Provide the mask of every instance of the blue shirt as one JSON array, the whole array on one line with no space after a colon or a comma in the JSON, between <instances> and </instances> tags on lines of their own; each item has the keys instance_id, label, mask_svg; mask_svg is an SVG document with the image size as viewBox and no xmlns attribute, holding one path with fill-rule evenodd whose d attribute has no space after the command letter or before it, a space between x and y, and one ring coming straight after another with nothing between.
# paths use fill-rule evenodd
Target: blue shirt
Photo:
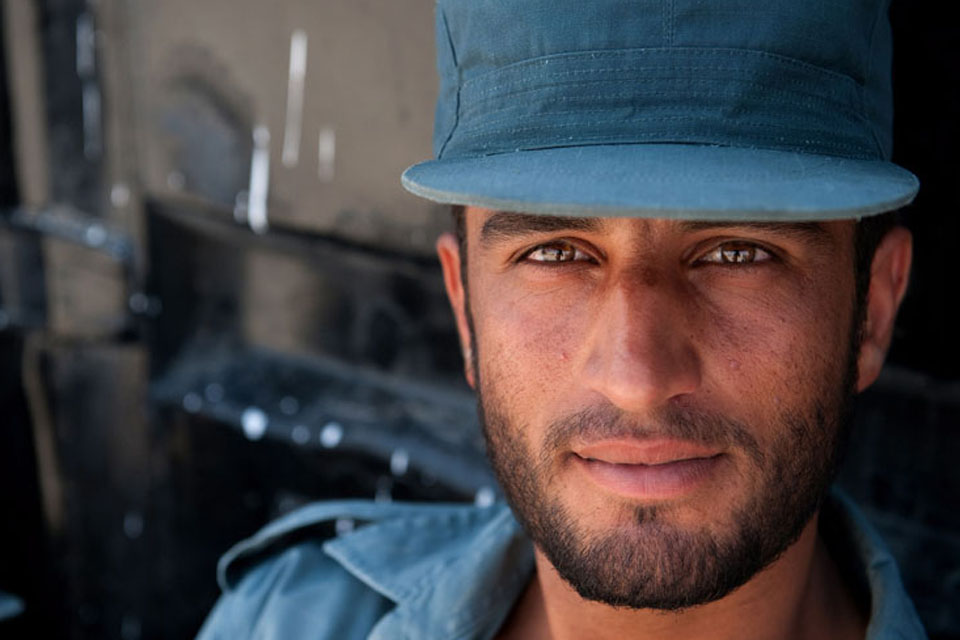
<instances>
[{"instance_id":1,"label":"blue shirt","mask_svg":"<svg viewBox=\"0 0 960 640\"><path fill-rule=\"evenodd\" d=\"M380 504L357 501L314 503L279 519L230 550L219 562L218 578L223 594L199 633L198 640L295 640L299 639L440 640L484 640L494 637L534 572L532 545L506 505L498 504L488 507L424 504ZM872 604L866 640L913 640L927 637L903 586L893 557L859 510L844 495L834 491L820 518L833 540L826 539L832 552L850 556L837 559L842 566L853 567L852 583L863 583ZM317 528L337 520L356 522L355 530L324 541Z\"/></svg>"},{"instance_id":2,"label":"blue shirt","mask_svg":"<svg viewBox=\"0 0 960 640\"><path fill-rule=\"evenodd\" d=\"M21 600L15 596L2 591L0 591L0 621L17 616L23 611L23 604Z\"/></svg>"}]
</instances>

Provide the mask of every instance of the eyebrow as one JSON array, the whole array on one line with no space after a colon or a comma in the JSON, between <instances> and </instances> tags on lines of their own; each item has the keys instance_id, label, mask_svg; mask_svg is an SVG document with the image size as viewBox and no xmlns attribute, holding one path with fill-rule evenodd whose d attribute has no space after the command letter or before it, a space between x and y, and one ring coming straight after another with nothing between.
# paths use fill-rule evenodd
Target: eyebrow
<instances>
[{"instance_id":1,"label":"eyebrow","mask_svg":"<svg viewBox=\"0 0 960 640\"><path fill-rule=\"evenodd\" d=\"M497 212L485 221L480 234L481 243L487 245L535 233L553 233L565 231L577 231L600 232L604 225L604 218L524 214L511 212ZM729 229L745 229L791 237L812 244L822 243L830 237L830 233L822 223L814 221L795 222L751 221L681 220L679 224L680 231L689 233L703 231Z\"/></svg>"},{"instance_id":2,"label":"eyebrow","mask_svg":"<svg viewBox=\"0 0 960 640\"><path fill-rule=\"evenodd\" d=\"M497 212L485 221L481 231L480 237L482 244L491 244L496 242L534 233L554 233L560 231L580 231L595 232L600 230L604 225L603 220L598 218L575 217L525 214L508 212Z\"/></svg>"},{"instance_id":3,"label":"eyebrow","mask_svg":"<svg viewBox=\"0 0 960 640\"><path fill-rule=\"evenodd\" d=\"M691 232L722 229L748 229L753 231L771 233L794 238L811 243L821 243L830 237L830 233L823 224L814 221L804 222L777 222L688 220L680 223L680 231Z\"/></svg>"}]
</instances>

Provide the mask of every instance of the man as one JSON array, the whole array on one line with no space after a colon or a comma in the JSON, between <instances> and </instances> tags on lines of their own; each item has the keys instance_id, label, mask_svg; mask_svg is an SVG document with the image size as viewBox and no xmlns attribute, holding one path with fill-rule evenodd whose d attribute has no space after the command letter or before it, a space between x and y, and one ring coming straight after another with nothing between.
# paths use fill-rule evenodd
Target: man
<instances>
[{"instance_id":1,"label":"man","mask_svg":"<svg viewBox=\"0 0 960 640\"><path fill-rule=\"evenodd\" d=\"M852 397L877 379L911 268L911 237L886 214L910 202L918 188L914 176L890 163L890 37L884 0L791 2L701 1L441 0L437 6L439 87L434 160L407 169L403 184L416 194L454 206L459 234L440 237L437 247L463 348L466 377L476 392L490 457L509 504L483 508L342 503L314 505L272 525L230 552L221 563L222 598L200 637L355 638L925 638L889 553L853 504L829 486L845 442ZM283 544L286 536L338 516L368 523L340 538Z\"/></svg>"}]
</instances>

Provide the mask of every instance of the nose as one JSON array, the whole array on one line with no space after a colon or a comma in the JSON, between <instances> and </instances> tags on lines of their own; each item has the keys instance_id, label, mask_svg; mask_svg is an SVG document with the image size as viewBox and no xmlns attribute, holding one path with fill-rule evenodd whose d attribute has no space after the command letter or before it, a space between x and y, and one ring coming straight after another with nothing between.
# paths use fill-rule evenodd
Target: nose
<instances>
[{"instance_id":1,"label":"nose","mask_svg":"<svg viewBox=\"0 0 960 640\"><path fill-rule=\"evenodd\" d=\"M691 393L700 386L701 372L700 359L690 332L692 323L680 289L662 280L651 284L648 279L627 277L614 284L604 293L588 332L582 376L587 386L623 410L633 412L650 411L679 396Z\"/></svg>"}]
</instances>

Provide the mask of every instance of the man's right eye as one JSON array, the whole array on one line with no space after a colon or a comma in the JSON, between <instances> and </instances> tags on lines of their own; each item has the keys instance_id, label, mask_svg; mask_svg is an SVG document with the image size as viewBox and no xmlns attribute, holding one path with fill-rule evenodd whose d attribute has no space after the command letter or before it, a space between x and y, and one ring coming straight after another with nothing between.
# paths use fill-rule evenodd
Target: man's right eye
<instances>
[{"instance_id":1,"label":"man's right eye","mask_svg":"<svg viewBox=\"0 0 960 640\"><path fill-rule=\"evenodd\" d=\"M526 253L523 257L524 260L537 263L552 264L568 262L573 262L592 261L592 258L586 253L582 251L572 244L567 242L551 242L551 243L539 245Z\"/></svg>"}]
</instances>

